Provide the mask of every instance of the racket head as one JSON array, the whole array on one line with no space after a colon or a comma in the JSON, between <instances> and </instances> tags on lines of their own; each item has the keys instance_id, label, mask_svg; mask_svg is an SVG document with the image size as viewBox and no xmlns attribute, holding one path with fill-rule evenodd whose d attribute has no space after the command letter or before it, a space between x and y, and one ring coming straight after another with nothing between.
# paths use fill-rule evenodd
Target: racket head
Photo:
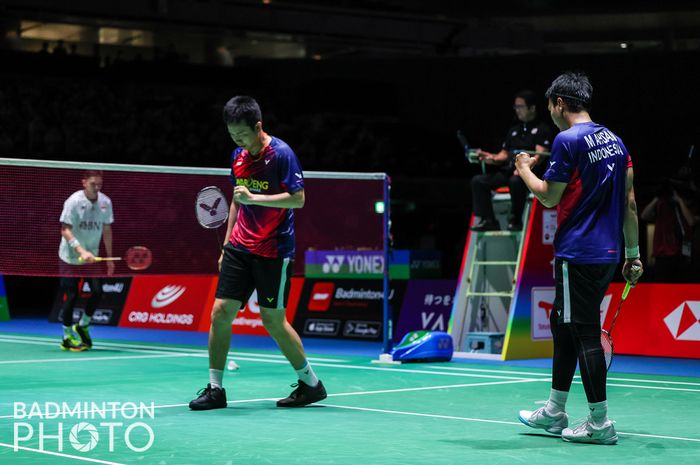
<instances>
[{"instance_id":1,"label":"racket head","mask_svg":"<svg viewBox=\"0 0 700 465\"><path fill-rule=\"evenodd\" d=\"M124 258L129 269L136 271L140 271L145 270L151 266L152 262L152 253L147 247L141 246L133 246L127 250Z\"/></svg>"},{"instance_id":2,"label":"racket head","mask_svg":"<svg viewBox=\"0 0 700 465\"><path fill-rule=\"evenodd\" d=\"M209 229L215 229L219 227L227 221L229 212L229 205L222 190L216 186L207 186L199 191L196 197L195 204L195 211L198 223L203 227Z\"/></svg>"},{"instance_id":3,"label":"racket head","mask_svg":"<svg viewBox=\"0 0 700 465\"><path fill-rule=\"evenodd\" d=\"M606 369L609 370L612 363L614 353L614 349L613 340L610 333L603 329L601 332L601 344L603 349L605 360L606 365Z\"/></svg>"}]
</instances>

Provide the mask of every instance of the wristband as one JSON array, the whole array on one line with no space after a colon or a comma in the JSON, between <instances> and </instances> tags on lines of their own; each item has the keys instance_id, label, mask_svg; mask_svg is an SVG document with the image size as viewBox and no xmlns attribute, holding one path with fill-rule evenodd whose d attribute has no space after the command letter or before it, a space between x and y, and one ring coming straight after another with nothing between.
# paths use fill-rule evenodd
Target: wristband
<instances>
[{"instance_id":1,"label":"wristband","mask_svg":"<svg viewBox=\"0 0 700 465\"><path fill-rule=\"evenodd\" d=\"M71 247L75 249L76 248L79 246L80 246L80 242L75 237L68 241L68 243Z\"/></svg>"},{"instance_id":2,"label":"wristband","mask_svg":"<svg viewBox=\"0 0 700 465\"><path fill-rule=\"evenodd\" d=\"M625 250L625 258L628 259L636 259L640 258L639 246L634 246L636 247L626 247Z\"/></svg>"}]
</instances>

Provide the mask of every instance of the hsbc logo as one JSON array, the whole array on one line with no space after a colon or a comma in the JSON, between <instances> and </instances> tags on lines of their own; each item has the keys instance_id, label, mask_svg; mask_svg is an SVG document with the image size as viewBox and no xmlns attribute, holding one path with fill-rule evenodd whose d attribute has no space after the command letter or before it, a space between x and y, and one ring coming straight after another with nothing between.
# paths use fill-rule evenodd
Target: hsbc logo
<instances>
[{"instance_id":1,"label":"hsbc logo","mask_svg":"<svg viewBox=\"0 0 700 465\"><path fill-rule=\"evenodd\" d=\"M330 306L335 288L334 282L316 282L312 289L308 304L308 311L327 311Z\"/></svg>"},{"instance_id":2,"label":"hsbc logo","mask_svg":"<svg viewBox=\"0 0 700 465\"><path fill-rule=\"evenodd\" d=\"M186 286L172 285L168 285L163 288L156 293L151 302L151 306L154 308L161 308L171 304L183 295L186 289Z\"/></svg>"},{"instance_id":3,"label":"hsbc logo","mask_svg":"<svg viewBox=\"0 0 700 465\"><path fill-rule=\"evenodd\" d=\"M335 274L339 273L341 267L345 260L345 255L326 255L326 263L323 264L322 269L324 274L334 273Z\"/></svg>"},{"instance_id":4,"label":"hsbc logo","mask_svg":"<svg viewBox=\"0 0 700 465\"><path fill-rule=\"evenodd\" d=\"M700 301L685 301L664 318L664 322L675 340L696 341L700 341Z\"/></svg>"}]
</instances>

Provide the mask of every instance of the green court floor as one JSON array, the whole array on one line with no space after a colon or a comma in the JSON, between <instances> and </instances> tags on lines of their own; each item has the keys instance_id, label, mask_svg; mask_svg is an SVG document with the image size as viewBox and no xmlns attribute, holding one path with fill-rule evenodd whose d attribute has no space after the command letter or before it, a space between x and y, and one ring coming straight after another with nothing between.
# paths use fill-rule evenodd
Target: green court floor
<instances>
[{"instance_id":1,"label":"green court floor","mask_svg":"<svg viewBox=\"0 0 700 465\"><path fill-rule=\"evenodd\" d=\"M206 348L99 340L92 352L66 353L59 350L57 338L0 334L0 465L76 464L213 465L296 464L314 465L453 464L696 464L700 463L700 378L610 374L609 381L610 413L621 437L617 446L599 446L564 443L560 438L534 432L517 421L517 410L537 408L549 394L549 372L541 369L456 363L383 366L372 364L369 358L310 354L312 364L328 389L329 398L317 405L301 409L277 409L274 401L288 394L295 379L292 369L276 351L231 351L241 370L226 373L224 380L230 408L203 412L190 412L186 405L208 381ZM66 417L40 418L36 409L32 418L23 417L37 404L43 413L64 403L72 407L79 402L110 406L136 404L154 405L153 414L131 419L132 409L107 411L105 420L86 408L89 418ZM582 419L588 412L581 384L575 381L568 407L571 419ZM59 449L58 428L63 432Z\"/></svg>"}]
</instances>

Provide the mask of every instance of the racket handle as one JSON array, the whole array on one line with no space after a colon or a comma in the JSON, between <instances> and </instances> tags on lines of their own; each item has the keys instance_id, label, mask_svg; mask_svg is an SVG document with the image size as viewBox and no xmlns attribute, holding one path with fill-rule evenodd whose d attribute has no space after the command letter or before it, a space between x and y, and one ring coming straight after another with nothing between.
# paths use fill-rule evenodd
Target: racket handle
<instances>
[{"instance_id":1,"label":"racket handle","mask_svg":"<svg viewBox=\"0 0 700 465\"><path fill-rule=\"evenodd\" d=\"M95 262L112 261L118 261L123 259L120 257L94 257L95 261ZM78 260L81 264L82 263L86 261L81 257L79 257Z\"/></svg>"},{"instance_id":2,"label":"racket handle","mask_svg":"<svg viewBox=\"0 0 700 465\"><path fill-rule=\"evenodd\" d=\"M633 286L630 282L626 282L622 295L623 302L626 298L630 290ZM642 268L636 265L633 265L630 269L634 272L637 272Z\"/></svg>"}]
</instances>

